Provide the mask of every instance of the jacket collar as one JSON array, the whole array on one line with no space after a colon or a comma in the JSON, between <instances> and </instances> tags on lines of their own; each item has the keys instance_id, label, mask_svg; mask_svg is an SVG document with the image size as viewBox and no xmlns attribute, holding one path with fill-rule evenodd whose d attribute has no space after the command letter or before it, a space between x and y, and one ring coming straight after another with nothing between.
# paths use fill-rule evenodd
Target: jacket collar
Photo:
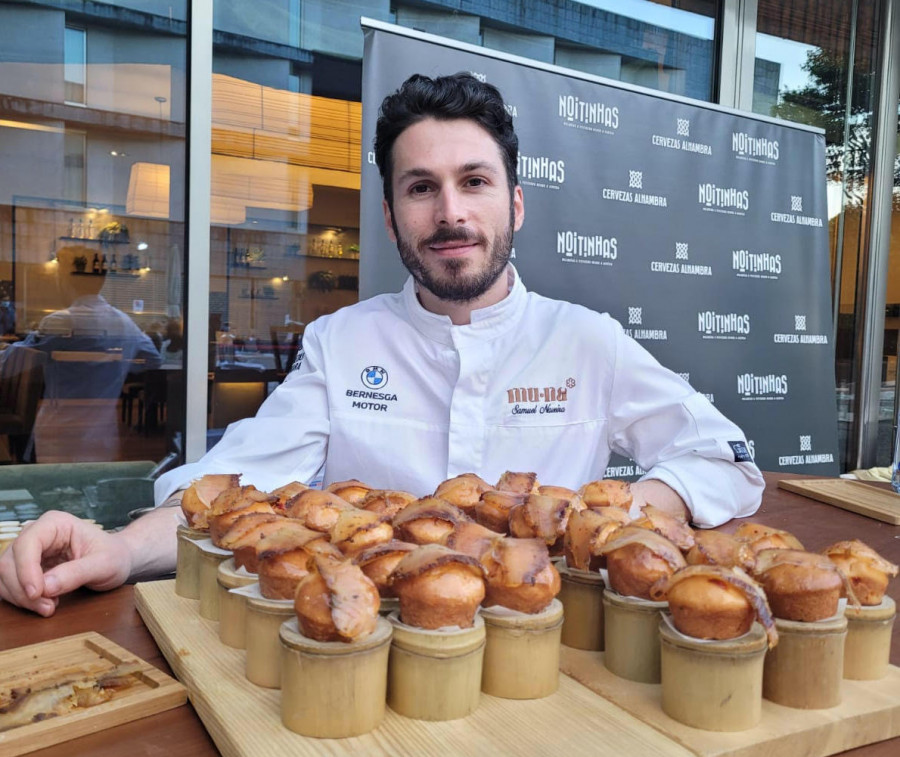
<instances>
[{"instance_id":1,"label":"jacket collar","mask_svg":"<svg viewBox=\"0 0 900 757\"><path fill-rule=\"evenodd\" d=\"M409 320L425 337L444 344L452 346L471 339L488 340L495 338L505 333L517 325L525 309L527 292L515 268L510 264L507 269L510 282L509 293L504 299L493 305L472 311L470 324L454 326L448 316L435 314L423 308L416 294L416 283L411 275L407 280L401 293L401 297L406 309Z\"/></svg>"}]
</instances>

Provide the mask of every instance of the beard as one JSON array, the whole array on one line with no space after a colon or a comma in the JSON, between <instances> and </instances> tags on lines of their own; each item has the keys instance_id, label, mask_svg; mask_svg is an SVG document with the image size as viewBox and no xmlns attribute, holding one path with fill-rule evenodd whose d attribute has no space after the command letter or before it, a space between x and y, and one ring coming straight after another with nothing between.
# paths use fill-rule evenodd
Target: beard
<instances>
[{"instance_id":1,"label":"beard","mask_svg":"<svg viewBox=\"0 0 900 757\"><path fill-rule=\"evenodd\" d=\"M511 206L508 227L488 247L488 239L482 234L477 234L465 227L441 228L421 242L417 248L401 236L395 222L394 227L400 259L416 282L440 299L451 302L464 303L478 299L490 289L505 270L511 255L513 235L513 210ZM480 245L489 252L487 258L478 270L468 271L474 266L471 260L456 258L438 260L430 267L425 264L423 255L418 252L431 245L449 242L460 242Z\"/></svg>"}]
</instances>

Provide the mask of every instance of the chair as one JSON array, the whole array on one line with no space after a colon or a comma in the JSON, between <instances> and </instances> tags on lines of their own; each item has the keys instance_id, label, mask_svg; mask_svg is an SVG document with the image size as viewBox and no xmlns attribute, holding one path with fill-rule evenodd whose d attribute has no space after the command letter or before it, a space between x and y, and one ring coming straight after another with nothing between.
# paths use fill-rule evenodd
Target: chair
<instances>
[{"instance_id":1,"label":"chair","mask_svg":"<svg viewBox=\"0 0 900 757\"><path fill-rule=\"evenodd\" d=\"M304 326L300 324L292 326L271 326L270 332L276 371L281 379L292 369L301 343Z\"/></svg>"},{"instance_id":2,"label":"chair","mask_svg":"<svg viewBox=\"0 0 900 757\"><path fill-rule=\"evenodd\" d=\"M44 386L44 365L47 358L42 352L24 347L9 347L3 357L0 367L0 435L7 436L10 454L15 462L35 462L33 432L38 409Z\"/></svg>"}]
</instances>

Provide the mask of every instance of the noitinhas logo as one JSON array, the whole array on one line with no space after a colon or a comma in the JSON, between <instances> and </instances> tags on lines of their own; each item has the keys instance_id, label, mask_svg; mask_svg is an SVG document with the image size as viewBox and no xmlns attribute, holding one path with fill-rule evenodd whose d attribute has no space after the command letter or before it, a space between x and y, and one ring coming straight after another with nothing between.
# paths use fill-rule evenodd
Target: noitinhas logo
<instances>
[{"instance_id":1,"label":"noitinhas logo","mask_svg":"<svg viewBox=\"0 0 900 757\"><path fill-rule=\"evenodd\" d=\"M710 182L698 184L698 200L702 210L744 216L749 209L750 205L750 195L749 190L732 187L722 187Z\"/></svg>"},{"instance_id":2,"label":"noitinhas logo","mask_svg":"<svg viewBox=\"0 0 900 757\"><path fill-rule=\"evenodd\" d=\"M558 102L558 116L562 119L563 125L597 133L613 134L619 127L619 107L600 101L585 101L574 95L560 95Z\"/></svg>"},{"instance_id":3,"label":"noitinhas logo","mask_svg":"<svg viewBox=\"0 0 900 757\"><path fill-rule=\"evenodd\" d=\"M527 155L519 152L517 162L517 173L522 184L542 188L559 189L566 179L566 166L564 160L547 156L541 156Z\"/></svg>"},{"instance_id":4,"label":"noitinhas logo","mask_svg":"<svg viewBox=\"0 0 900 757\"><path fill-rule=\"evenodd\" d=\"M698 313L698 330L704 339L746 340L750 332L750 314L726 313L719 313L712 311L703 311Z\"/></svg>"},{"instance_id":5,"label":"noitinhas logo","mask_svg":"<svg viewBox=\"0 0 900 757\"><path fill-rule=\"evenodd\" d=\"M744 249L732 250L732 267L738 277L747 278L754 278L777 279L782 271L782 259L780 253L754 252Z\"/></svg>"},{"instance_id":6,"label":"noitinhas logo","mask_svg":"<svg viewBox=\"0 0 900 757\"><path fill-rule=\"evenodd\" d=\"M773 165L778 162L780 154L780 148L778 140L754 136L746 132L732 132L732 152L737 159Z\"/></svg>"},{"instance_id":7,"label":"noitinhas logo","mask_svg":"<svg viewBox=\"0 0 900 757\"><path fill-rule=\"evenodd\" d=\"M778 375L774 374L760 375L752 373L737 374L737 391L741 400L782 400L788 393L788 377L784 374Z\"/></svg>"},{"instance_id":8,"label":"noitinhas logo","mask_svg":"<svg viewBox=\"0 0 900 757\"><path fill-rule=\"evenodd\" d=\"M580 262L611 266L618 256L618 239L614 237L598 234L583 234L573 230L558 230L557 235L557 254L567 262Z\"/></svg>"}]
</instances>

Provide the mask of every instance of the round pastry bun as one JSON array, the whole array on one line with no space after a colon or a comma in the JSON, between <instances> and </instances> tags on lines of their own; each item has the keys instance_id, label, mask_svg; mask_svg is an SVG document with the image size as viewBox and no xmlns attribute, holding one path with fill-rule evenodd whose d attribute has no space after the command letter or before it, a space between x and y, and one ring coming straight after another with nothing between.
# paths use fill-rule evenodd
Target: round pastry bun
<instances>
[{"instance_id":1,"label":"round pastry bun","mask_svg":"<svg viewBox=\"0 0 900 757\"><path fill-rule=\"evenodd\" d=\"M607 567L610 585L614 591L623 596L631 596L650 599L650 588L659 580L672 574L674 570L666 560L658 556L645 546L638 544L629 544L610 552L607 556Z\"/></svg>"},{"instance_id":2,"label":"round pastry bun","mask_svg":"<svg viewBox=\"0 0 900 757\"><path fill-rule=\"evenodd\" d=\"M812 570L807 566L801 566L790 564L781 564L773 567L757 579L762 586L768 599L774 616L786 620L812 622L832 617L836 614L843 584L839 573L830 571Z\"/></svg>"},{"instance_id":3,"label":"round pastry bun","mask_svg":"<svg viewBox=\"0 0 900 757\"><path fill-rule=\"evenodd\" d=\"M756 617L755 610L742 592L726 582L699 576L676 583L669 591L667 598L674 625L682 634L701 639L731 639L742 635L749 630Z\"/></svg>"}]
</instances>

